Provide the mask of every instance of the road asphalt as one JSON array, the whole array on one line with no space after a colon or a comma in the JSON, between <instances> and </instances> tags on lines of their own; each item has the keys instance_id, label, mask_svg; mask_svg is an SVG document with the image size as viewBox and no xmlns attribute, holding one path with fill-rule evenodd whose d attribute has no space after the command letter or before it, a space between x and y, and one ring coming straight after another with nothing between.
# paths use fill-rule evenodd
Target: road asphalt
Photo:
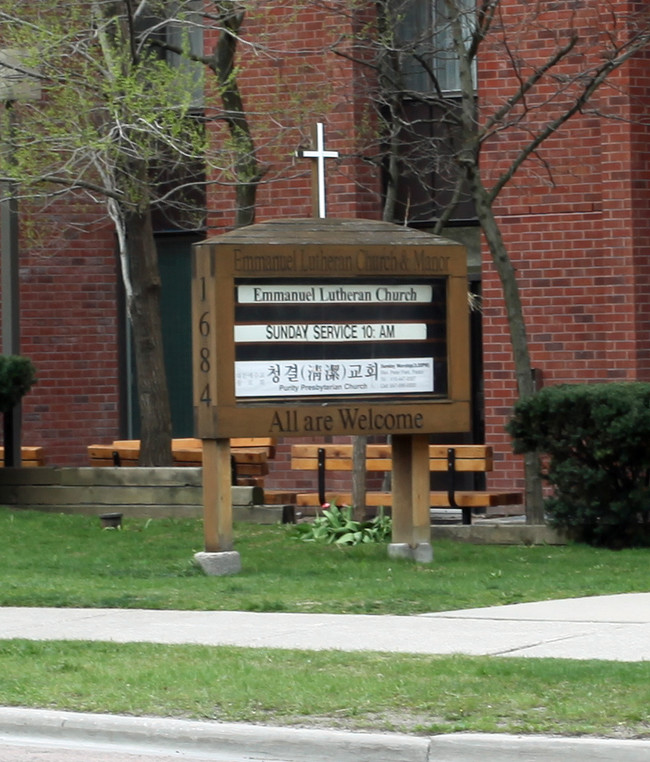
<instances>
[{"instance_id":1,"label":"road asphalt","mask_svg":"<svg viewBox=\"0 0 650 762\"><path fill-rule=\"evenodd\" d=\"M0 608L0 639L21 638L36 640L93 640L123 642L187 643L265 648L367 650L401 653L486 655L505 657L588 659L635 662L650 660L650 592L537 602L409 616L378 616L276 613L34 608ZM15 708L0 708L0 748L17 740L54 744L127 744L143 753L182 759L224 760L275 760L283 762L416 762L505 762L510 760L544 762L583 760L617 762L650 762L650 741L467 734L420 737L162 719L107 716Z\"/></svg>"}]
</instances>

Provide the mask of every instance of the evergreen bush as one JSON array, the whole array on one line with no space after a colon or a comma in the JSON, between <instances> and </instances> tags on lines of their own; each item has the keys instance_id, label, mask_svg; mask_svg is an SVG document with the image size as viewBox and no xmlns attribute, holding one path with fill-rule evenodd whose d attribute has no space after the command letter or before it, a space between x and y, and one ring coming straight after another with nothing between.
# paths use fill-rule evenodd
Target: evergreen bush
<instances>
[{"instance_id":1,"label":"evergreen bush","mask_svg":"<svg viewBox=\"0 0 650 762\"><path fill-rule=\"evenodd\" d=\"M0 412L7 413L15 406L30 389L36 381L36 371L31 361L26 357L14 355L0 356Z\"/></svg>"},{"instance_id":2,"label":"evergreen bush","mask_svg":"<svg viewBox=\"0 0 650 762\"><path fill-rule=\"evenodd\" d=\"M535 452L541 455L542 475L554 488L553 495L545 502L550 524L567 530L577 540L613 548L650 544L650 383L604 383L597 384L563 385L545 388L533 396L516 404L513 417L507 426L516 453Z\"/></svg>"}]
</instances>

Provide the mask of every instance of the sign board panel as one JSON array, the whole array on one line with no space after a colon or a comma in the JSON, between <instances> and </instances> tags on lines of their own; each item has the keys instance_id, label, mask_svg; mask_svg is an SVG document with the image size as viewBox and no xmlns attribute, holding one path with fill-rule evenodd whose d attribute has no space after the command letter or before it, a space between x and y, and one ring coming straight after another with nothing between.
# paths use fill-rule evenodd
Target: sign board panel
<instances>
[{"instance_id":1,"label":"sign board panel","mask_svg":"<svg viewBox=\"0 0 650 762\"><path fill-rule=\"evenodd\" d=\"M195 246L193 276L194 376L197 437L222 438L237 436L421 433L437 431L463 431L469 428L468 318L465 249L455 243L386 223L351 220L293 220L252 226Z\"/></svg>"}]
</instances>

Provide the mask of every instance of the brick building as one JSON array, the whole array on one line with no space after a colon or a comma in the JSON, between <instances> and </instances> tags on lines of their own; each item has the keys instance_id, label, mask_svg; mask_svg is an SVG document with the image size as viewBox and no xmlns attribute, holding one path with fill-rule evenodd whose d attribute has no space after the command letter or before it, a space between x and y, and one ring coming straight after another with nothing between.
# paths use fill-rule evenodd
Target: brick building
<instances>
[{"instance_id":1,"label":"brick building","mask_svg":"<svg viewBox=\"0 0 650 762\"><path fill-rule=\"evenodd\" d=\"M649 54L642 51L616 72L591 103L544 143L504 189L494 207L518 275L534 365L543 384L577 381L648 380L650 372L649 206L650 184L647 113L650 96ZM257 220L311 215L309 162L296 156L317 120L324 123L327 146L340 154L327 164L328 217L380 218L387 176L380 157L379 124L369 99L376 91L375 72L367 65L371 50L360 42L375 4L342 13L355 3L305 3L253 2L242 29L238 80L249 112L265 174L258 191ZM47 209L40 217L60 232L45 244L24 249L21 256L22 352L34 359L40 381L24 403L24 442L45 445L50 463L85 464L87 445L138 432L132 401L128 333L123 315L112 226L99 216L89 229L74 227L75 215L86 223L98 210L82 206ZM562 77L531 96L508 129L494 129L482 144L481 165L486 179L495 179L540 124L567 106L571 73L597 57L614 22L579 2L543 3L544 16L528 16L532 6L519 0L503 0L500 5L504 24L481 48L475 73L480 127L511 94L519 75L541 66L572 24L581 38L558 72ZM496 445L499 461L490 487L510 489L521 485L522 465L512 454L503 427L517 394L501 290L470 205L464 203L452 217L444 234L460 237L468 244L472 289L482 295L482 317L474 315L475 419L473 438ZM175 435L191 436L189 333L189 246L194 239L229 229L234 220L232 188L216 184L208 192L207 229L188 233L160 230L159 237L175 414ZM427 198L407 184L400 186L395 217L428 229L449 192L444 182L434 180ZM441 21L440 2L414 0L419 16L404 19L404 29ZM617 24L643 8L637 1L614 0ZM281 487L295 482L280 463L271 483ZM446 60L444 85L453 91L454 70ZM203 40L208 50L215 38L207 31ZM223 139L217 127L212 138ZM346 55L331 52L337 45Z\"/></svg>"},{"instance_id":2,"label":"brick building","mask_svg":"<svg viewBox=\"0 0 650 762\"><path fill-rule=\"evenodd\" d=\"M650 96L650 55L647 48L611 75L590 104L543 144L539 156L528 162L499 198L495 209L515 265L525 311L533 368L538 370L540 384L649 380L650 347L648 329L649 290L648 271L648 210L650 202L649 131L646 115ZM509 455L509 441L502 427L516 394L500 287L494 271L484 254L482 275L486 440L496 445L505 458L490 483L496 488L511 484L521 475L518 460ZM604 18L588 3L548 3L554 9L525 30L527 19L522 15L518 43L532 65L548 59L548 47L540 43L573 24L583 35L573 52L584 61L602 59L603 34L618 35L626 24L648 24L648 17L636 17L646 4L636 2L613 2L620 29L612 16ZM479 62L479 101L487 111L501 102L513 75L497 54L487 54ZM493 177L527 138L520 130L506 130L487 141L482 159ZM522 126L536 126L558 115L568 101L546 90L530 105L531 113ZM575 58L560 67L560 73L570 77ZM540 107L541 117L534 115L534 107Z\"/></svg>"}]
</instances>

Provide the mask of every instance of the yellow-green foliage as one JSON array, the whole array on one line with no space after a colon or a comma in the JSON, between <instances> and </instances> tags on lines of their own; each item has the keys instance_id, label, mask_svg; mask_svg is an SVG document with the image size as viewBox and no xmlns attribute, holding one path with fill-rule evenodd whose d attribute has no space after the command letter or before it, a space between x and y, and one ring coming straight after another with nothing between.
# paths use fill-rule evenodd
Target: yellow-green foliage
<instances>
[{"instance_id":1,"label":"yellow-green foliage","mask_svg":"<svg viewBox=\"0 0 650 762\"><path fill-rule=\"evenodd\" d=\"M2 170L20 182L25 193L30 186L42 189L44 184L82 188L118 197L122 203L140 204L165 167L201 157L206 151L204 127L188 117L197 85L195 68L170 66L156 48L133 36L123 14L127 4L68 2L63 14L60 3L53 0L22 4L19 14L13 13L10 22L1 14L16 3L0 0L0 32L5 47L24 50L26 68L37 70L43 94L38 102L15 104L13 149L10 167L4 157Z\"/></svg>"}]
</instances>

